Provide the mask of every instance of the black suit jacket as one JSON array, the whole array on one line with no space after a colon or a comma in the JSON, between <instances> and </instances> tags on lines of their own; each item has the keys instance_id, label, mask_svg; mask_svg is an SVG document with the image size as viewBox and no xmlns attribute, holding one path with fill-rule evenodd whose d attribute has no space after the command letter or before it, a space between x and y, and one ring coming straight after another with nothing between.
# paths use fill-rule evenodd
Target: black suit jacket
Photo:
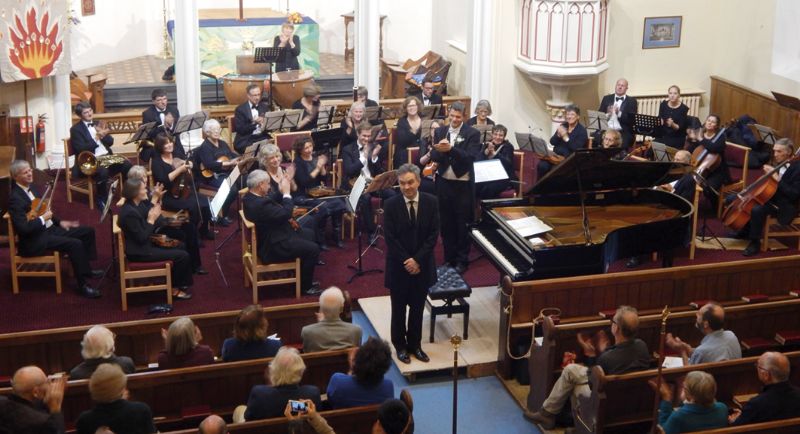
<instances>
[{"instance_id":1,"label":"black suit jacket","mask_svg":"<svg viewBox=\"0 0 800 434\"><path fill-rule=\"evenodd\" d=\"M430 98L430 105L442 104L443 100L442 101L442 96L436 93L433 93ZM423 102L423 107L424 105L424 97L421 93L419 96L420 101Z\"/></svg>"},{"instance_id":2,"label":"black suit jacket","mask_svg":"<svg viewBox=\"0 0 800 434\"><path fill-rule=\"evenodd\" d=\"M800 417L800 389L792 385L788 381L765 386L762 392L748 401L743 407L741 414L732 425L736 426L754 423L764 422L795 417Z\"/></svg>"},{"instance_id":3,"label":"black suit jacket","mask_svg":"<svg viewBox=\"0 0 800 434\"><path fill-rule=\"evenodd\" d=\"M479 131L463 123L457 138L450 141L454 146L449 152L441 153L434 149L431 153L431 159L438 163L437 174L442 175L451 165L455 176L460 177L467 173L471 173L471 180L474 182L473 163L480 158L481 145ZM443 126L435 130L433 144L437 143L448 136L449 126Z\"/></svg>"},{"instance_id":4,"label":"black suit jacket","mask_svg":"<svg viewBox=\"0 0 800 434\"><path fill-rule=\"evenodd\" d=\"M363 167L360 157L358 146L358 142L353 142L343 147L341 151L341 157L343 161L343 174L341 188L349 190L349 186L348 182L351 178L358 177ZM379 154L377 162L373 163L369 157L368 162L368 167L372 176L374 177L383 172L383 157L386 153L382 150ZM367 155L371 155L371 148Z\"/></svg>"},{"instance_id":5,"label":"black suit jacket","mask_svg":"<svg viewBox=\"0 0 800 434\"><path fill-rule=\"evenodd\" d=\"M149 210L152 206L149 201L143 201L137 206L130 202L126 202L120 210L119 215L119 225L124 234L125 240L125 254L133 256L147 256L151 253L152 245L149 237L154 234L157 228L163 224L163 220L160 216L155 224L151 224L147 221L147 217Z\"/></svg>"},{"instance_id":6,"label":"black suit jacket","mask_svg":"<svg viewBox=\"0 0 800 434\"><path fill-rule=\"evenodd\" d=\"M780 224L787 225L798 215L798 201L800 201L800 163L792 163L787 169L778 184L777 190L771 201L778 207L778 219Z\"/></svg>"},{"instance_id":7,"label":"black suit jacket","mask_svg":"<svg viewBox=\"0 0 800 434\"><path fill-rule=\"evenodd\" d=\"M295 46L293 49L290 45L281 48L279 56L277 60L275 72L285 71L289 69L299 70L300 68L298 57L301 51L300 39L297 35L293 35L292 40ZM273 43L273 47L277 48L280 44L280 36L275 36Z\"/></svg>"},{"instance_id":8,"label":"black suit jacket","mask_svg":"<svg viewBox=\"0 0 800 434\"><path fill-rule=\"evenodd\" d=\"M65 432L64 419L62 413L49 414L45 408L37 408L37 406L13 394L8 396L0 396L0 432L4 433L23 434L51 434L56 433L60 434Z\"/></svg>"},{"instance_id":9,"label":"black suit jacket","mask_svg":"<svg viewBox=\"0 0 800 434\"><path fill-rule=\"evenodd\" d=\"M236 107L234 115L234 129L236 133L234 140L234 147L237 151L241 152L249 145L256 141L261 140L267 136L265 132L253 137L256 126L253 122L251 107L250 102L248 101ZM257 110L260 116L269 111L268 106L264 103L257 104Z\"/></svg>"},{"instance_id":10,"label":"black suit jacket","mask_svg":"<svg viewBox=\"0 0 800 434\"><path fill-rule=\"evenodd\" d=\"M577 151L575 150L586 148L588 141L588 132L582 124L578 123L569 135L569 141L567 142L560 137L557 132L551 137L550 142L553 147L556 154L566 157Z\"/></svg>"},{"instance_id":11,"label":"black suit jacket","mask_svg":"<svg viewBox=\"0 0 800 434\"><path fill-rule=\"evenodd\" d=\"M638 113L638 101L633 97L627 94L620 107L620 113L618 117L621 126L624 131L630 134L633 134L634 114ZM615 101L615 94L610 94L603 97L599 109L600 112L607 113L608 107L614 105Z\"/></svg>"},{"instance_id":12,"label":"black suit jacket","mask_svg":"<svg viewBox=\"0 0 800 434\"><path fill-rule=\"evenodd\" d=\"M152 122L156 122L156 126L159 127L163 125L158 111L154 105L152 105L142 112L142 123L144 124ZM165 114L170 113L174 116L174 121L176 124L180 117L179 110L174 105L168 105L165 109ZM149 139L153 140L158 133L164 129L154 128L148 136Z\"/></svg>"},{"instance_id":13,"label":"black suit jacket","mask_svg":"<svg viewBox=\"0 0 800 434\"><path fill-rule=\"evenodd\" d=\"M79 155L81 152L86 151L94 152L97 146L97 144L86 125L83 121L79 121L70 128L70 140L75 156ZM110 133L101 139L101 143L105 146L109 154L112 154L111 146L113 145L114 139ZM76 177L79 173L79 169L77 165L74 165L72 169Z\"/></svg>"},{"instance_id":14,"label":"black suit jacket","mask_svg":"<svg viewBox=\"0 0 800 434\"><path fill-rule=\"evenodd\" d=\"M292 200L288 198L282 198L280 203L269 197L261 197L249 192L243 197L243 210L246 218L255 224L258 246L258 254L262 261L269 262L272 258L268 256L268 246L288 240L294 236L295 232L289 221L292 216L292 212L294 205Z\"/></svg>"},{"instance_id":15,"label":"black suit jacket","mask_svg":"<svg viewBox=\"0 0 800 434\"><path fill-rule=\"evenodd\" d=\"M14 229L19 238L18 248L21 256L39 256L44 254L46 249L48 235L46 226L42 223L40 218L36 218L31 220L27 220L27 214L31 209L32 202L27 193L14 182L12 186L9 198L9 211ZM54 225L59 225L59 220L54 216L52 219ZM34 194L37 198L36 190L34 188Z\"/></svg>"},{"instance_id":16,"label":"black suit jacket","mask_svg":"<svg viewBox=\"0 0 800 434\"><path fill-rule=\"evenodd\" d=\"M387 247L385 273L385 287L398 290L420 288L428 288L437 282L434 250L439 234L439 216L438 201L436 197L427 193L419 192L419 203L415 204L417 224L415 228L411 223L409 214L403 194L397 195L387 200L384 207L384 216L385 236ZM405 269L403 263L409 258L413 258L420 265L421 271L418 275L411 275Z\"/></svg>"}]
</instances>

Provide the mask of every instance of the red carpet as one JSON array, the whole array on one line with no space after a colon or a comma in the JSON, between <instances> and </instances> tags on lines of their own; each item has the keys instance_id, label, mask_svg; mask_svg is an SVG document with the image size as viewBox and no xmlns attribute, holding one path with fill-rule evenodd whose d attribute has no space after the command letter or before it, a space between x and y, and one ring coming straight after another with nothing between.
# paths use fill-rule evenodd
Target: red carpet
<instances>
[{"instance_id":1,"label":"red carpet","mask_svg":"<svg viewBox=\"0 0 800 434\"><path fill-rule=\"evenodd\" d=\"M7 248L0 248L0 313L0 333L58 327L132 320L146 318L149 304L166 302L163 294L135 294L128 297L129 310L122 313L118 281L107 277L103 282L93 281L93 285L102 289L103 297L96 300L83 299L74 293L74 280L65 271L63 278L63 293L57 297L53 279L21 279L21 294L11 295L10 264ZM230 287L225 286L214 259L214 242L207 242L202 251L204 266L211 274L204 276L195 276L192 300L175 302L173 316L238 309L251 302L251 289L244 288L240 252L240 235L236 234L220 250L219 260ZM335 285L350 292L354 299L389 294L383 285L383 273L374 273L356 278L351 285L346 283L352 272L347 266L356 259L357 242L348 240L344 250L334 248L321 256L328 265L317 267L316 279L324 286ZM96 224L100 213L89 210L85 197L77 196L72 204L66 203L63 183L58 183L62 194L56 196L53 209L63 219L77 219L96 228L99 259L93 263L94 268L105 268L110 262L110 223ZM469 284L477 287L497 284L500 275L485 257L472 263L465 277ZM674 265L684 265L737 260L742 258L739 251L698 250L695 261L689 261L687 252L680 252ZM292 287L261 290L261 305L269 306L295 303ZM380 251L370 250L365 256L364 268L383 268L384 256ZM709 224L717 235L724 236L725 231L717 220L710 220ZM789 255L798 253L793 249L765 253L764 257ZM220 230L217 243L235 231L235 225ZM610 271L624 271L624 261L617 261ZM655 267L660 265L650 262L642 265L642 269ZM441 244L437 248L437 264L441 259ZM316 297L302 297L301 302L313 301ZM472 257L478 257L477 249L472 250ZM69 263L64 261L65 269L69 269ZM386 247L382 240L378 247Z\"/></svg>"}]
</instances>

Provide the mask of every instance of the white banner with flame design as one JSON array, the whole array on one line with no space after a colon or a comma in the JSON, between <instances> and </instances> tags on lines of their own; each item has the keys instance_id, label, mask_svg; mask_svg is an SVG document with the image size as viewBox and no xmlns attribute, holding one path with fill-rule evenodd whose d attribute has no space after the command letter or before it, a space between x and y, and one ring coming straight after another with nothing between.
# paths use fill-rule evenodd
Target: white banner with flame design
<instances>
[{"instance_id":1,"label":"white banner with flame design","mask_svg":"<svg viewBox=\"0 0 800 434\"><path fill-rule=\"evenodd\" d=\"M68 0L0 0L0 77L4 83L40 78L60 74L69 74L71 70L71 63L69 47Z\"/></svg>"}]
</instances>

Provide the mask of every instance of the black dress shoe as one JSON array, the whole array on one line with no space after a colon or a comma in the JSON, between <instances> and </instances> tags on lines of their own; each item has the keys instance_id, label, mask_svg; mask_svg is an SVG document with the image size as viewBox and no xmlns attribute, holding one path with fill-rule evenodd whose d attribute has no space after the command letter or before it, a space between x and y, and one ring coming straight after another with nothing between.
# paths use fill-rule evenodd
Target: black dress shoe
<instances>
[{"instance_id":1,"label":"black dress shoe","mask_svg":"<svg viewBox=\"0 0 800 434\"><path fill-rule=\"evenodd\" d=\"M102 277L105 273L105 271L100 269L94 269L96 270L91 270L90 274L92 278L98 278Z\"/></svg>"},{"instance_id":2,"label":"black dress shoe","mask_svg":"<svg viewBox=\"0 0 800 434\"><path fill-rule=\"evenodd\" d=\"M405 350L397 352L397 358L402 362L406 364L410 364L411 360L409 355Z\"/></svg>"},{"instance_id":3,"label":"black dress shoe","mask_svg":"<svg viewBox=\"0 0 800 434\"><path fill-rule=\"evenodd\" d=\"M760 242L761 241L755 240L751 240L749 244L747 246L742 253L743 256L748 257L753 256L759 253L761 247Z\"/></svg>"},{"instance_id":4,"label":"black dress shoe","mask_svg":"<svg viewBox=\"0 0 800 434\"><path fill-rule=\"evenodd\" d=\"M95 299L101 297L101 293L98 290L91 287L86 284L79 286L77 293L84 297L91 299Z\"/></svg>"},{"instance_id":5,"label":"black dress shoe","mask_svg":"<svg viewBox=\"0 0 800 434\"><path fill-rule=\"evenodd\" d=\"M420 347L413 352L413 354L419 361L424 362L426 363L430 361L430 358Z\"/></svg>"},{"instance_id":6,"label":"black dress shoe","mask_svg":"<svg viewBox=\"0 0 800 434\"><path fill-rule=\"evenodd\" d=\"M641 263L639 258L638 256L634 256L629 259L626 264L626 268L634 268L639 267Z\"/></svg>"},{"instance_id":7,"label":"black dress shoe","mask_svg":"<svg viewBox=\"0 0 800 434\"><path fill-rule=\"evenodd\" d=\"M201 275L206 275L210 273L202 267L198 267L194 270L194 274Z\"/></svg>"},{"instance_id":8,"label":"black dress shoe","mask_svg":"<svg viewBox=\"0 0 800 434\"><path fill-rule=\"evenodd\" d=\"M316 265L321 266L327 265L326 264L326 262L322 261L324 260L318 259L317 263L316 264Z\"/></svg>"},{"instance_id":9,"label":"black dress shoe","mask_svg":"<svg viewBox=\"0 0 800 434\"><path fill-rule=\"evenodd\" d=\"M454 267L457 273L462 274L466 271L468 267L467 264L459 263Z\"/></svg>"}]
</instances>

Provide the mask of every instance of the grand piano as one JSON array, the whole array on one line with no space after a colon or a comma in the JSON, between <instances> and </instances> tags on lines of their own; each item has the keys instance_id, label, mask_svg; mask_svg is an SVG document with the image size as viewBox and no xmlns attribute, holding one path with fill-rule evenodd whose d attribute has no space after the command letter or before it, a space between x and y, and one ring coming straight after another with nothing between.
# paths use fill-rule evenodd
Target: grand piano
<instances>
[{"instance_id":1,"label":"grand piano","mask_svg":"<svg viewBox=\"0 0 800 434\"><path fill-rule=\"evenodd\" d=\"M691 168L686 165L668 162L619 161L610 159L616 149L585 149L573 153L535 184L522 198L482 201L482 218L471 230L471 237L502 273L517 281L604 273L613 260L658 251L665 266L672 265L672 250L686 245L691 224L693 205L679 196L652 187L678 179ZM529 226L532 217L553 229L531 235Z\"/></svg>"}]
</instances>

